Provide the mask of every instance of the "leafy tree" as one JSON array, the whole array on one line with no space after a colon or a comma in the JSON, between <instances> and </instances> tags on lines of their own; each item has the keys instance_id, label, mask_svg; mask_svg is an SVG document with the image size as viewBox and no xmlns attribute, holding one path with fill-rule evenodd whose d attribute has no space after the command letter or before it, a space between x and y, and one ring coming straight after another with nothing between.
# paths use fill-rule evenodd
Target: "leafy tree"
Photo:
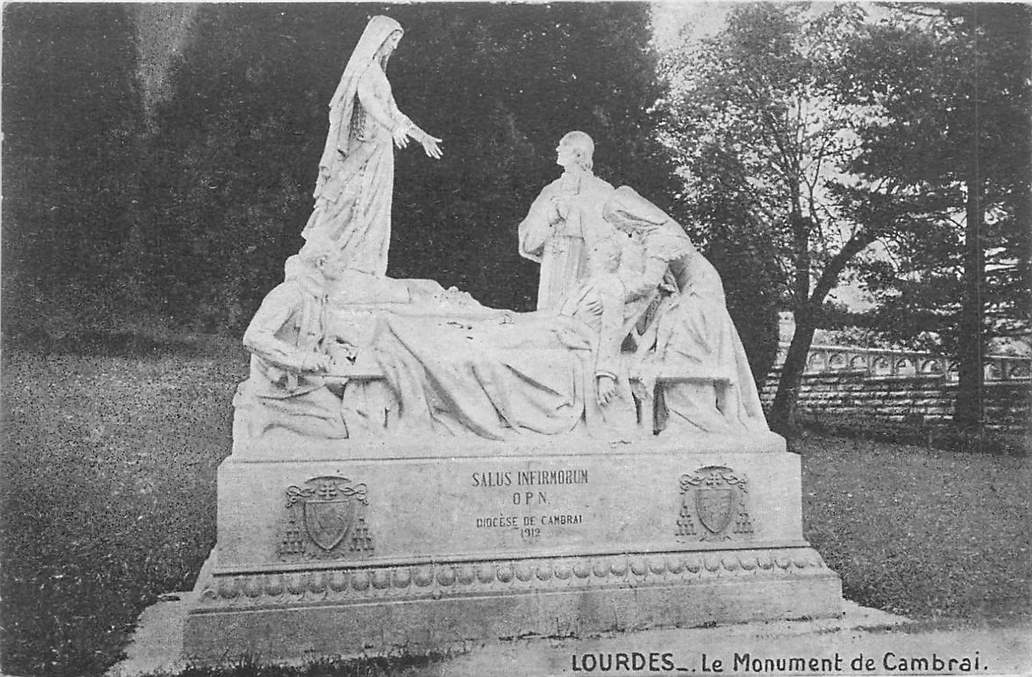
<instances>
[{"instance_id":1,"label":"leafy tree","mask_svg":"<svg viewBox=\"0 0 1032 677\"><path fill-rule=\"evenodd\" d=\"M863 13L854 6L836 5L813 13L807 4L758 4L735 6L719 34L673 54L667 68L672 88L671 121L665 137L678 148L685 181L685 201L696 222L725 229L722 238L733 243L750 242L771 267L756 267L754 295L760 299L781 295L792 309L796 324L771 413L773 427L784 432L792 427L795 402L809 347L823 314L825 300L855 256L882 235L898 227L895 212L883 203L859 203L850 199L849 177L843 172L856 151L856 137L870 114L860 106L843 106L840 76L849 67L842 57L844 47L862 23Z\"/></svg>"},{"instance_id":2,"label":"leafy tree","mask_svg":"<svg viewBox=\"0 0 1032 677\"><path fill-rule=\"evenodd\" d=\"M884 22L864 27L848 51L853 67L849 89L853 102L877 106L883 114L861 132L862 150L852 166L870 185L863 199L893 201L905 218L923 224L908 237L888 242L889 255L867 262L862 274L867 284L880 297L879 323L897 337L918 336L958 357L960 383L955 420L964 427L975 427L981 422L982 360L989 337L1028 335L1030 315L1029 214L1032 167L1032 125L1027 114L1032 106L1032 13L1026 5L958 4L930 6L898 6Z\"/></svg>"}]
</instances>

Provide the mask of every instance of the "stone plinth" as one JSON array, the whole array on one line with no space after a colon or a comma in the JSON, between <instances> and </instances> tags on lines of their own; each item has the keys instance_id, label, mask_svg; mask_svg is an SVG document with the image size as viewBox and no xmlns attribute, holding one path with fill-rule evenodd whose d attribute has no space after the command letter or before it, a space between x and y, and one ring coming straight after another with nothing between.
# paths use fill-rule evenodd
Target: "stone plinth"
<instances>
[{"instance_id":1,"label":"stone plinth","mask_svg":"<svg viewBox=\"0 0 1032 677\"><path fill-rule=\"evenodd\" d=\"M199 601L185 622L185 657L215 661L245 654L270 660L382 650L398 646L431 648L464 640L528 635L567 635L610 630L783 618L828 617L840 614L840 581L801 536L799 460L775 434L734 439L700 435L678 441L654 439L616 446L589 440L558 440L526 446L497 443L338 444L301 451L285 441L236 451L219 469L218 543L197 585Z\"/></svg>"}]
</instances>

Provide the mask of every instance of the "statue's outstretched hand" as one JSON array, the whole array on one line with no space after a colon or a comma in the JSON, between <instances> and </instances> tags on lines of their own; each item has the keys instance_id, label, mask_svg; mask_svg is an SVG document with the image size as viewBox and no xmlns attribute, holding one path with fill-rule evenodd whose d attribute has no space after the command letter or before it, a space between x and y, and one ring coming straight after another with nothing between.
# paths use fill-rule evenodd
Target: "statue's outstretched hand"
<instances>
[{"instance_id":1,"label":"statue's outstretched hand","mask_svg":"<svg viewBox=\"0 0 1032 677\"><path fill-rule=\"evenodd\" d=\"M392 135L395 146L400 149L407 147L410 134L410 128L406 125L401 124L394 128Z\"/></svg>"},{"instance_id":2,"label":"statue's outstretched hand","mask_svg":"<svg viewBox=\"0 0 1032 677\"><path fill-rule=\"evenodd\" d=\"M442 139L424 133L420 141L427 156L435 159L439 159L442 157L443 153L439 146L442 141Z\"/></svg>"},{"instance_id":3,"label":"statue's outstretched hand","mask_svg":"<svg viewBox=\"0 0 1032 677\"><path fill-rule=\"evenodd\" d=\"M585 302L585 307L591 314L601 316L603 312L603 305L601 299L596 295Z\"/></svg>"},{"instance_id":4,"label":"statue's outstretched hand","mask_svg":"<svg viewBox=\"0 0 1032 677\"><path fill-rule=\"evenodd\" d=\"M651 399L652 395L647 384L637 380L633 380L631 383L632 394L640 401L645 401Z\"/></svg>"},{"instance_id":5,"label":"statue's outstretched hand","mask_svg":"<svg viewBox=\"0 0 1032 677\"><path fill-rule=\"evenodd\" d=\"M611 376L607 374L599 374L596 379L597 401L600 407L606 407L608 404L617 393L617 388L615 379Z\"/></svg>"}]
</instances>

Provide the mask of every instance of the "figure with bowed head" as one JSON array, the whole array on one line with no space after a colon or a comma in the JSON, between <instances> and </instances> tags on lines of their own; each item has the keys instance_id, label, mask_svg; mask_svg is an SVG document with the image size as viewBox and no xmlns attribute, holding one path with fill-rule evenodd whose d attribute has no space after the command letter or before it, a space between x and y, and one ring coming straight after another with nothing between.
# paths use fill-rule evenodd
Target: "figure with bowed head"
<instances>
[{"instance_id":1,"label":"figure with bowed head","mask_svg":"<svg viewBox=\"0 0 1032 677\"><path fill-rule=\"evenodd\" d=\"M639 354L648 354L647 362L670 373L686 375L701 373L716 377L713 382L690 379L675 380L662 386L663 407L661 428L677 428L691 432L763 432L768 430L745 351L726 305L724 289L718 271L698 251L682 227L661 210L628 186L622 186L613 192L603 207L604 218L621 231L633 237L643 249L643 270L624 276L625 303L644 312L648 302L655 303L649 330L639 340ZM727 383L726 388L715 388L716 382Z\"/></svg>"}]
</instances>

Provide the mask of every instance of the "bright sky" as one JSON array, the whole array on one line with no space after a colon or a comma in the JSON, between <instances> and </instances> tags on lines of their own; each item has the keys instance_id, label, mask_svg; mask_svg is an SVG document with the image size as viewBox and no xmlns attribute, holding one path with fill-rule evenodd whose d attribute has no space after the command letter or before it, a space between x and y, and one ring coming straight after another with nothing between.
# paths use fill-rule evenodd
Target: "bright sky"
<instances>
[{"instance_id":1,"label":"bright sky","mask_svg":"<svg viewBox=\"0 0 1032 677\"><path fill-rule=\"evenodd\" d=\"M657 47L663 52L679 42L679 32L683 29L687 30L686 39L698 39L714 34L722 28L726 15L734 3L728 2L698 1L700 2L661 2L652 4L653 20L653 32Z\"/></svg>"},{"instance_id":2,"label":"bright sky","mask_svg":"<svg viewBox=\"0 0 1032 677\"><path fill-rule=\"evenodd\" d=\"M684 38L689 40L705 38L714 34L722 28L728 12L737 4L741 4L741 0L712 0L684 1L671 0L666 2L652 2L653 20L653 31L657 47L661 50L668 49L680 40L679 33L683 27L686 31ZM875 21L888 13L886 9L868 1L859 3L868 15L868 20ZM830 2L814 2L809 11L818 15L836 3Z\"/></svg>"}]
</instances>

